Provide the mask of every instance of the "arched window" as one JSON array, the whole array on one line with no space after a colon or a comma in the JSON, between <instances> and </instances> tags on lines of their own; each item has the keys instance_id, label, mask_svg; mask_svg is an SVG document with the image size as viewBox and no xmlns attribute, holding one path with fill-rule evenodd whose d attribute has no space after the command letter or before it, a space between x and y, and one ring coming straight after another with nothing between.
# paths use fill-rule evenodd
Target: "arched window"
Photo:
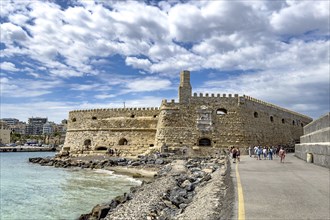
<instances>
[{"instance_id":1,"label":"arched window","mask_svg":"<svg viewBox=\"0 0 330 220\"><path fill-rule=\"evenodd\" d=\"M103 146L99 146L95 149L98 151L102 151L107 150L107 147Z\"/></svg>"},{"instance_id":2,"label":"arched window","mask_svg":"<svg viewBox=\"0 0 330 220\"><path fill-rule=\"evenodd\" d=\"M273 122L274 122L274 120L273 116L270 116L270 121Z\"/></svg>"},{"instance_id":3,"label":"arched window","mask_svg":"<svg viewBox=\"0 0 330 220\"><path fill-rule=\"evenodd\" d=\"M91 140L90 139L86 139L84 142L84 146L88 147L91 146Z\"/></svg>"},{"instance_id":4,"label":"arched window","mask_svg":"<svg viewBox=\"0 0 330 220\"><path fill-rule=\"evenodd\" d=\"M129 117L134 118L136 116L133 114Z\"/></svg>"},{"instance_id":5,"label":"arched window","mask_svg":"<svg viewBox=\"0 0 330 220\"><path fill-rule=\"evenodd\" d=\"M227 110L223 108L219 108L218 110L217 108L216 114L219 115L226 115L227 114Z\"/></svg>"},{"instance_id":6,"label":"arched window","mask_svg":"<svg viewBox=\"0 0 330 220\"><path fill-rule=\"evenodd\" d=\"M295 125L295 120L293 120L292 123L292 125Z\"/></svg>"},{"instance_id":7,"label":"arched window","mask_svg":"<svg viewBox=\"0 0 330 220\"><path fill-rule=\"evenodd\" d=\"M76 118L72 118L72 122L76 122Z\"/></svg>"},{"instance_id":8,"label":"arched window","mask_svg":"<svg viewBox=\"0 0 330 220\"><path fill-rule=\"evenodd\" d=\"M282 123L285 124L285 119L282 119Z\"/></svg>"},{"instance_id":9,"label":"arched window","mask_svg":"<svg viewBox=\"0 0 330 220\"><path fill-rule=\"evenodd\" d=\"M254 117L257 118L259 117L257 112L254 112Z\"/></svg>"},{"instance_id":10,"label":"arched window","mask_svg":"<svg viewBox=\"0 0 330 220\"><path fill-rule=\"evenodd\" d=\"M127 145L128 143L127 139L123 138L121 139L120 139L118 144L121 145Z\"/></svg>"},{"instance_id":11,"label":"arched window","mask_svg":"<svg viewBox=\"0 0 330 220\"><path fill-rule=\"evenodd\" d=\"M198 145L199 146L211 146L211 140L207 138L203 138L199 140Z\"/></svg>"},{"instance_id":12,"label":"arched window","mask_svg":"<svg viewBox=\"0 0 330 220\"><path fill-rule=\"evenodd\" d=\"M98 118L94 116L93 115L92 120L96 120Z\"/></svg>"}]
</instances>

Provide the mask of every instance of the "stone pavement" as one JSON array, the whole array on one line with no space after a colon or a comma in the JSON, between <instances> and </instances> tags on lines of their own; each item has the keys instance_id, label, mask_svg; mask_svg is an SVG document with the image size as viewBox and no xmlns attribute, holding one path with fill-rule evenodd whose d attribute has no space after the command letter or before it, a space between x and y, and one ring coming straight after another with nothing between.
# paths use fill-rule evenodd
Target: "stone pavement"
<instances>
[{"instance_id":1,"label":"stone pavement","mask_svg":"<svg viewBox=\"0 0 330 220\"><path fill-rule=\"evenodd\" d=\"M297 158L292 154L286 154L285 163L280 163L278 157L273 160L257 160L246 155L242 156L240 164L231 163L232 169L231 173L236 189L236 202L234 214L234 220L239 217L243 220L255 219L264 220L278 220L282 219L299 220L305 219L316 220L325 220L330 219L330 205L329 201L330 195L330 180L329 169L311 164ZM244 202L238 202L237 189L241 190ZM238 208L245 208L245 213L238 215ZM237 185L237 173L241 183L241 187Z\"/></svg>"}]
</instances>

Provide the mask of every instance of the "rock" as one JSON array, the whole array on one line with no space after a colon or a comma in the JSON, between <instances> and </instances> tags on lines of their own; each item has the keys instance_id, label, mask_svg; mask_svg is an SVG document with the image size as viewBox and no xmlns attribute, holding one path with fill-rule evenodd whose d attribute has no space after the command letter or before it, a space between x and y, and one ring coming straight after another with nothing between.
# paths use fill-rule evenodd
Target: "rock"
<instances>
[{"instance_id":1,"label":"rock","mask_svg":"<svg viewBox=\"0 0 330 220\"><path fill-rule=\"evenodd\" d=\"M205 168L201 170L204 172L207 173L212 173L215 171L211 168Z\"/></svg>"},{"instance_id":2,"label":"rock","mask_svg":"<svg viewBox=\"0 0 330 220\"><path fill-rule=\"evenodd\" d=\"M140 166L141 164L141 162L137 161L133 162L132 161L131 166Z\"/></svg>"},{"instance_id":3,"label":"rock","mask_svg":"<svg viewBox=\"0 0 330 220\"><path fill-rule=\"evenodd\" d=\"M182 188L184 188L191 185L191 182L187 179L179 186Z\"/></svg>"},{"instance_id":4,"label":"rock","mask_svg":"<svg viewBox=\"0 0 330 220\"><path fill-rule=\"evenodd\" d=\"M153 163L158 164L160 164L158 165L164 164L164 160L162 159L155 159L157 160Z\"/></svg>"},{"instance_id":5,"label":"rock","mask_svg":"<svg viewBox=\"0 0 330 220\"><path fill-rule=\"evenodd\" d=\"M92 210L92 212L91 217L96 219L100 219L106 217L107 213L109 212L110 208L108 204L104 204L102 205L99 204L95 206Z\"/></svg>"}]
</instances>

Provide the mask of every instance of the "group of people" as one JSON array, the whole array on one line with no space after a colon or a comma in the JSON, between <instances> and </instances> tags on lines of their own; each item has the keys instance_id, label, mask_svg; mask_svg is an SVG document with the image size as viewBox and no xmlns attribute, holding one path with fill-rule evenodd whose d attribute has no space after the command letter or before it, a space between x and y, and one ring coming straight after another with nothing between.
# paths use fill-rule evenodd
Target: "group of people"
<instances>
[{"instance_id":1,"label":"group of people","mask_svg":"<svg viewBox=\"0 0 330 220\"><path fill-rule=\"evenodd\" d=\"M250 147L248 148L249 156L257 158L257 160L263 160L261 159L268 160L273 160L273 158L278 156L280 158L280 162L283 163L286 155L286 152L284 148L282 147L271 147L253 146L255 147ZM231 146L229 150L230 156L233 160L233 163L240 162L240 157L241 153L239 148L234 146Z\"/></svg>"},{"instance_id":2,"label":"group of people","mask_svg":"<svg viewBox=\"0 0 330 220\"><path fill-rule=\"evenodd\" d=\"M107 153L108 154L111 156L119 156L121 152L120 151L116 149L108 148Z\"/></svg>"},{"instance_id":3,"label":"group of people","mask_svg":"<svg viewBox=\"0 0 330 220\"><path fill-rule=\"evenodd\" d=\"M280 162L283 163L284 163L284 161L286 153L283 147L272 147L274 146L269 147L255 146L252 148L253 147L249 147L249 155L251 158L254 153L254 157L258 159L256 160L262 160L262 158L265 160L273 160L273 157L280 157Z\"/></svg>"}]
</instances>

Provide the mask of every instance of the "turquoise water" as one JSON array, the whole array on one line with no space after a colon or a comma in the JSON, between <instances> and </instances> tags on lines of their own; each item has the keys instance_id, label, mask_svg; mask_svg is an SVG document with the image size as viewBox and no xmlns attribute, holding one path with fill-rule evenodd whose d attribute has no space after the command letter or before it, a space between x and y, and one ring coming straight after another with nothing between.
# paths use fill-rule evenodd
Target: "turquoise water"
<instances>
[{"instance_id":1,"label":"turquoise water","mask_svg":"<svg viewBox=\"0 0 330 220\"><path fill-rule=\"evenodd\" d=\"M128 192L131 186L140 185L141 182L127 176L115 175L109 171L99 170L79 169L81 168L71 169L56 168L29 163L27 158L34 157L39 157L54 156L54 152L32 152L30 153L20 152L14 153L0 153L0 220L34 220L61 219L70 220L77 219L82 213L89 213L96 204L109 201L116 196Z\"/></svg>"}]
</instances>

